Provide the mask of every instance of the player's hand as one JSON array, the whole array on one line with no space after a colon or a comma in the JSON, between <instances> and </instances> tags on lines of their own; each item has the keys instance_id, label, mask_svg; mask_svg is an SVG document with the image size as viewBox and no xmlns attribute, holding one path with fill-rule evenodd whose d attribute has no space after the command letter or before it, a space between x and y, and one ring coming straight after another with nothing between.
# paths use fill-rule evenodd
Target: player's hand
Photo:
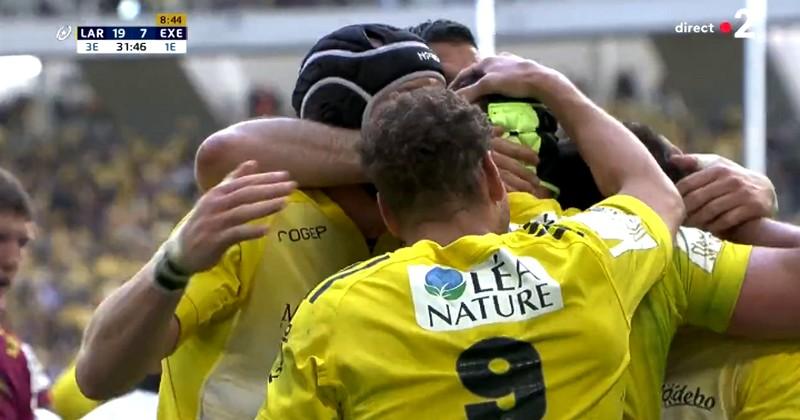
<instances>
[{"instance_id":1,"label":"player's hand","mask_svg":"<svg viewBox=\"0 0 800 420\"><path fill-rule=\"evenodd\" d=\"M543 98L547 94L551 87L560 83L570 83L560 72L531 60L527 60L512 54L504 53L498 56L489 57L463 70L452 83L453 87L460 85L464 79L470 80L479 77L478 81L457 91L461 95L470 102L475 102L482 97L492 94L497 94L517 98Z\"/></svg>"},{"instance_id":2,"label":"player's hand","mask_svg":"<svg viewBox=\"0 0 800 420\"><path fill-rule=\"evenodd\" d=\"M704 229L719 236L723 236L727 230L749 221L763 217L771 217L777 210L777 199L772 182L765 176L747 169L730 160L716 155L698 154L673 155L671 161L686 172L694 172L676 184L683 197L688 216L687 225Z\"/></svg>"},{"instance_id":3,"label":"player's hand","mask_svg":"<svg viewBox=\"0 0 800 420\"><path fill-rule=\"evenodd\" d=\"M184 273L192 274L206 270L214 266L229 247L237 243L261 237L267 233L268 227L262 224L251 224L251 222L279 211L284 207L286 198L296 187L296 183L290 180L288 172L273 172L259 173L255 161L248 161L241 164L222 182L205 193L197 202L187 220L167 243L166 249L172 262Z\"/></svg>"},{"instance_id":4,"label":"player's hand","mask_svg":"<svg viewBox=\"0 0 800 420\"><path fill-rule=\"evenodd\" d=\"M541 187L539 179L533 171L525 165L537 166L539 162L538 154L529 147L524 145L518 144L501 137L505 129L495 125L493 132L493 136L491 140L492 154L492 158L500 172L500 175L508 191L516 191L527 192L536 195Z\"/></svg>"}]
</instances>

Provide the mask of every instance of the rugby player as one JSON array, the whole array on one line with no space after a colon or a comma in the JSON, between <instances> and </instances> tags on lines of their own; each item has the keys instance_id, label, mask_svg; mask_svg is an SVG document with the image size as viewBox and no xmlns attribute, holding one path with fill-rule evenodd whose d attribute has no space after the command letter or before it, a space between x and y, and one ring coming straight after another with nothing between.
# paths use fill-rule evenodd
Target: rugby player
<instances>
[{"instance_id":1,"label":"rugby player","mask_svg":"<svg viewBox=\"0 0 800 420\"><path fill-rule=\"evenodd\" d=\"M198 183L204 190L216 185L229 172L242 162L251 159L256 160L262 170L290 170L293 178L301 188L315 188L365 183L366 177L358 159L357 148L361 136L358 130L322 124L314 121L291 118L263 118L238 123L212 134L203 143L197 153L195 170ZM478 56L474 38L467 27L456 22L441 19L427 22L408 29L423 39L439 57L448 82L463 68L478 61ZM523 191L535 194L540 193L539 180L531 169L525 167L538 164L538 156L527 147L508 141L497 136L491 142L494 158L508 191Z\"/></svg>"},{"instance_id":2,"label":"rugby player","mask_svg":"<svg viewBox=\"0 0 800 420\"><path fill-rule=\"evenodd\" d=\"M5 169L0 168L0 316L6 317L6 296L15 279L24 256L25 249L31 239L33 231L33 210L30 197L16 177ZM0 328L0 367L0 418L5 419L32 420L34 416L34 410L39 403L39 396L34 392L36 379L33 375L32 363L38 363L31 358L32 352L26 351L22 342L10 331Z\"/></svg>"},{"instance_id":3,"label":"rugby player","mask_svg":"<svg viewBox=\"0 0 800 420\"><path fill-rule=\"evenodd\" d=\"M490 127L483 113L450 90L422 89L393 96L363 128L362 160L379 191L380 210L389 229L411 246L354 266L330 278L309 293L294 317L281 358L276 361L266 403L258 418L285 419L334 418L529 418L620 418L623 410L623 376L627 365L628 322L640 300L671 259L672 235L685 215L675 188L635 137L581 94L562 74L531 61L507 56L488 58L472 69L485 76L464 94L490 93L542 98L578 143L604 191L613 196L589 211L554 226L507 233L509 221L505 190L488 151Z\"/></svg>"},{"instance_id":4,"label":"rugby player","mask_svg":"<svg viewBox=\"0 0 800 420\"><path fill-rule=\"evenodd\" d=\"M677 250L663 280L655 285L646 296L634 316L630 336L631 355L625 417L631 419L660 418L661 397L669 398L670 410L675 410L674 419L690 417L689 409L719 417L719 411L712 413L704 409L712 403L706 398L700 401L702 392L682 386L693 383L688 378L697 375L703 379L710 369L718 374L716 384L736 385L728 380L723 381L731 371L717 369L720 363L707 359L726 360L724 356L706 351L700 347L713 342L706 333L686 336L679 334L678 342L685 346L679 357L687 362L673 362L681 374L668 379L662 395L661 391L670 343L680 326L691 326L724 333L754 337L797 337L800 332L800 310L795 303L800 297L800 291L794 278L800 267L800 248L786 249L747 246L718 239L711 234L694 228L681 228L675 242ZM602 198L588 167L574 150L567 148L559 161L559 167L568 177L554 180L564 192L570 191L574 201L564 201L565 194L559 198L565 208L575 206L582 207ZM679 185L690 179L682 169L691 156L675 157L680 151L647 127L633 124L628 126L648 148L664 171ZM800 247L798 229L788 225L760 219L749 223L737 232L729 232L739 241L753 243L747 236L761 237L763 244ZM738 208L770 208L762 204L772 199L772 193L740 181L725 182L725 189L747 184L748 189L738 191ZM560 214L560 206L551 200L550 207L540 206L529 214L535 220L541 220L543 212L551 222L580 210L569 209ZM532 200L523 194L511 194L512 217L523 220L529 216L514 213L514 209L524 209ZM754 343L742 340L738 359L735 345L731 350L729 361L742 360L741 354L754 354ZM675 402L676 395L692 404L696 398L699 408L691 405L678 408ZM769 354L772 344L762 342L758 354ZM707 363L707 370L696 370L699 359ZM736 392L734 388L717 388L729 396ZM721 343L731 344L738 341L720 338ZM777 344L771 350L786 349L785 345ZM721 401L717 394L713 394L716 407ZM730 170L712 172L734 175ZM709 348L721 351L719 344ZM709 387L702 387L710 396ZM776 403L786 399L776 398Z\"/></svg>"},{"instance_id":5,"label":"rugby player","mask_svg":"<svg viewBox=\"0 0 800 420\"><path fill-rule=\"evenodd\" d=\"M796 340L784 341L748 340L724 336L694 329L688 329L677 334L672 344L662 392L663 418L667 420L690 419L788 419L800 417L800 345ZM769 179L722 157L708 156L677 155L672 161L695 171L677 184L687 204L700 209L692 212L698 216L696 223L705 223L734 240L755 245L791 248L800 246L800 228L779 223L768 219L776 210L774 190ZM721 216L711 217L703 214L704 208L706 214L725 211ZM785 267L786 275L797 273L793 267ZM740 204L736 206L725 205L735 197ZM771 302L765 301L763 310L771 312ZM731 192L731 184L739 186L737 194ZM754 221L740 223L753 217L763 217ZM712 206L715 200L723 205ZM688 200L694 196L694 204ZM794 313L795 323L799 317Z\"/></svg>"},{"instance_id":6,"label":"rugby player","mask_svg":"<svg viewBox=\"0 0 800 420\"><path fill-rule=\"evenodd\" d=\"M386 234L374 196L364 185L295 191L286 173L259 173L254 162L243 162L227 180L208 191L149 263L140 272L100 305L87 329L77 365L77 381L85 395L102 400L126 392L163 359L159 404L159 419L192 419L202 417L221 419L253 418L265 396L267 374L300 299L322 279L346 266L397 246L397 241ZM345 27L321 39L306 57L296 85L294 105L301 117L350 128L360 128L362 114L373 103L364 96L380 96L393 91L433 85L444 89L444 79L437 58L419 38L409 32L383 25L357 25Z\"/></svg>"},{"instance_id":7,"label":"rugby player","mask_svg":"<svg viewBox=\"0 0 800 420\"><path fill-rule=\"evenodd\" d=\"M476 41L470 29L461 23L446 19L438 19L427 21L412 27L408 30L422 38L440 58L445 76L448 84L454 80L460 71L478 62L479 58Z\"/></svg>"}]
</instances>

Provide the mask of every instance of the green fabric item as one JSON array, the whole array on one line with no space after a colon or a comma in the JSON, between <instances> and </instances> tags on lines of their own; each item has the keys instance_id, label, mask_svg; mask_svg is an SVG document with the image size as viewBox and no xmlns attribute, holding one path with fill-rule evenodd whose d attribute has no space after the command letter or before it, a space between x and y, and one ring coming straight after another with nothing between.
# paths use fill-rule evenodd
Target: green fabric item
<instances>
[{"instance_id":1,"label":"green fabric item","mask_svg":"<svg viewBox=\"0 0 800 420\"><path fill-rule=\"evenodd\" d=\"M501 102L488 104L488 115L490 122L495 125L505 127L509 130L502 136L513 142L526 145L538 153L541 145L541 138L537 132L539 125L539 117L531 104L522 102Z\"/></svg>"},{"instance_id":2,"label":"green fabric item","mask_svg":"<svg viewBox=\"0 0 800 420\"><path fill-rule=\"evenodd\" d=\"M496 102L488 104L487 112L490 122L494 125L505 127L508 131L503 133L503 137L515 143L527 146L539 154L542 140L537 131L539 129L540 121L537 113L532 104L524 102ZM542 180L541 185L551 190L557 197L560 191L558 187ZM536 167L532 165L527 165L527 167L536 173Z\"/></svg>"}]
</instances>

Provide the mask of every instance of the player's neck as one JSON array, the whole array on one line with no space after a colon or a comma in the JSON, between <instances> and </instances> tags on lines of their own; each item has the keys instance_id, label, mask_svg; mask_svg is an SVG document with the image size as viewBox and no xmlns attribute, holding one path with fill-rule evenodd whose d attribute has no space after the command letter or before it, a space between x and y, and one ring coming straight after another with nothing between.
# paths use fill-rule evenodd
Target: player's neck
<instances>
[{"instance_id":1,"label":"player's neck","mask_svg":"<svg viewBox=\"0 0 800 420\"><path fill-rule=\"evenodd\" d=\"M326 188L325 192L344 212L354 223L365 237L369 239L378 238L386 229L379 212L376 200L368 194L364 189L359 186L345 186L343 187L336 187Z\"/></svg>"},{"instance_id":2,"label":"player's neck","mask_svg":"<svg viewBox=\"0 0 800 420\"><path fill-rule=\"evenodd\" d=\"M422 240L429 240L437 243L442 246L446 246L464 236L473 235L482 235L490 233L496 233L492 223L492 215L483 208L473 206L468 209L460 209L439 220L421 221L405 229L401 239L408 244L412 244Z\"/></svg>"}]
</instances>

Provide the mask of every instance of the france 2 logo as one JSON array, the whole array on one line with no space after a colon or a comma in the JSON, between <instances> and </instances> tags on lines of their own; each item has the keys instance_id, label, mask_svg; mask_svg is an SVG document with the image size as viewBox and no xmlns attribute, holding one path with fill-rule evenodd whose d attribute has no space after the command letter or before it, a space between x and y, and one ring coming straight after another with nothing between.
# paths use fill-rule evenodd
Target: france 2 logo
<instances>
[{"instance_id":1,"label":"france 2 logo","mask_svg":"<svg viewBox=\"0 0 800 420\"><path fill-rule=\"evenodd\" d=\"M741 25L734 33L731 21L724 21L717 25L713 23L699 24L690 24L686 22L679 23L675 28L675 33L690 33L697 34L701 33L705 34L707 33L714 34L718 32L724 34L733 34L734 38L754 38L755 34L753 30L754 12L746 8L741 8L735 12L734 18L738 20L743 20Z\"/></svg>"},{"instance_id":2,"label":"france 2 logo","mask_svg":"<svg viewBox=\"0 0 800 420\"><path fill-rule=\"evenodd\" d=\"M735 38L754 38L754 33L752 30L752 24L751 20L752 15L747 8L741 8L735 13L734 18L739 20L744 19L744 21L737 31L733 34ZM728 24L728 33L731 29L730 23L726 21L719 26L722 31L723 25Z\"/></svg>"}]
</instances>

